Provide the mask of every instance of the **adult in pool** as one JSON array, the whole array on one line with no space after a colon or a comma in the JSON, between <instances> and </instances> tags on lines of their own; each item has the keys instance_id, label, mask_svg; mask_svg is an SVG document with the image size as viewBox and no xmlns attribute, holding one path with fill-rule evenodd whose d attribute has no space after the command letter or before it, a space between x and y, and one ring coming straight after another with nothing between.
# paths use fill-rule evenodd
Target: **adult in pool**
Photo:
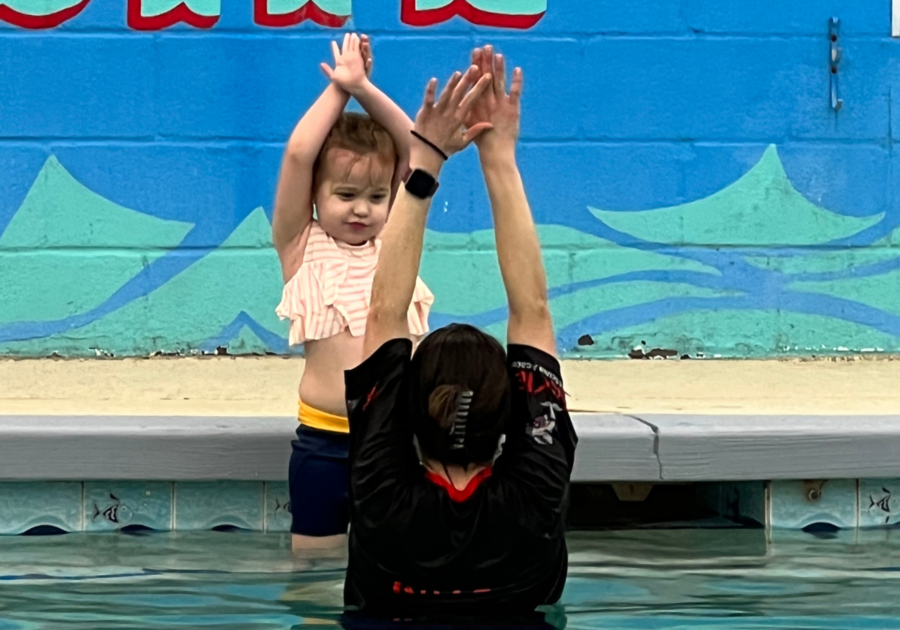
<instances>
[{"instance_id":1,"label":"adult in pool","mask_svg":"<svg viewBox=\"0 0 900 630\"><path fill-rule=\"evenodd\" d=\"M414 125L409 171L392 207L391 218L383 232L383 251L374 279L363 348L364 363L345 374L350 430L350 539L344 599L350 610L393 618L478 616L517 617L559 600L568 567L564 525L569 481L577 439L567 411L550 314L540 248L516 158L523 76L517 68L507 93L504 58L487 47L473 52L473 64L465 74L456 73L436 100L437 81L432 79ZM413 353L406 316L416 285L427 215L444 160L474 141L477 147L494 217L498 258L509 305L508 348L471 326L454 324L432 332Z\"/></svg>"}]
</instances>

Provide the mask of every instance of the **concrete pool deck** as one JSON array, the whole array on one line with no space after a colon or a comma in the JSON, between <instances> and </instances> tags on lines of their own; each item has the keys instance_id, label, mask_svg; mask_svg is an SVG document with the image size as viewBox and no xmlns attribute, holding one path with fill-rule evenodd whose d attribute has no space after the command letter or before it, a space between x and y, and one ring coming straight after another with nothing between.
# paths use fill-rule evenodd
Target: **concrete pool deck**
<instances>
[{"instance_id":1,"label":"concrete pool deck","mask_svg":"<svg viewBox=\"0 0 900 630\"><path fill-rule=\"evenodd\" d=\"M577 481L665 481L813 479L900 477L900 361L864 358L810 361L563 361L563 373L571 409L581 440L574 476ZM0 369L0 479L283 479L289 453L287 445L295 426L296 386L303 368L302 358L266 357L207 357L106 360L3 360Z\"/></svg>"}]
</instances>

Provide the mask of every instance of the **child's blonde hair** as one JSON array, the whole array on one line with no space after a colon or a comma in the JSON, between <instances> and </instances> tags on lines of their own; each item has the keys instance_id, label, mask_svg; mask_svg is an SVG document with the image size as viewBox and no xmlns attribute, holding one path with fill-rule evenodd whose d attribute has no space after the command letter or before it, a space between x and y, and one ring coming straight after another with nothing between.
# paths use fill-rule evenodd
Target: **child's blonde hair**
<instances>
[{"instance_id":1,"label":"child's blonde hair","mask_svg":"<svg viewBox=\"0 0 900 630\"><path fill-rule=\"evenodd\" d=\"M392 172L396 168L397 150L393 140L388 132L383 126L366 115L352 112L344 112L332 128L325 140L314 165L314 187L317 188L321 183L326 166L325 162L328 152L332 149L344 149L357 154L360 158L369 154L374 154L382 161L390 166Z\"/></svg>"}]
</instances>

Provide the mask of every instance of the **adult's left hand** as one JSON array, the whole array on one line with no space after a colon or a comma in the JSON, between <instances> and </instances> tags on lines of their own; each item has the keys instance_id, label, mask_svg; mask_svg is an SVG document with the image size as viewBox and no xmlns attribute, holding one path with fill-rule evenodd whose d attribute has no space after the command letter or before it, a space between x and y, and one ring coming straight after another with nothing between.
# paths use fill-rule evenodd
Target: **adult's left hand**
<instances>
[{"instance_id":1,"label":"adult's left hand","mask_svg":"<svg viewBox=\"0 0 900 630\"><path fill-rule=\"evenodd\" d=\"M431 79L428 84L423 104L417 115L414 128L416 132L438 147L449 156L466 148L478 135L492 127L490 121L479 122L469 127L464 125L469 113L479 98L492 84L491 74L483 74L479 67L472 65L465 73L455 72L436 101L437 79Z\"/></svg>"}]
</instances>

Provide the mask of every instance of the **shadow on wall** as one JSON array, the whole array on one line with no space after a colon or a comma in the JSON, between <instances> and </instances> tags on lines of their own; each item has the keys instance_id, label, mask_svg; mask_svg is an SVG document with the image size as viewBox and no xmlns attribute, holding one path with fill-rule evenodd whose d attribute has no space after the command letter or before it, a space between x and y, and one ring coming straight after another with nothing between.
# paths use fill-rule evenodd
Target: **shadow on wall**
<instances>
[{"instance_id":1,"label":"shadow on wall","mask_svg":"<svg viewBox=\"0 0 900 630\"><path fill-rule=\"evenodd\" d=\"M773 145L750 171L726 188L706 198L675 207L633 212L592 211L603 237L556 225L539 225L560 351L568 357L617 357L656 354L696 357L754 357L900 350L900 254L897 231L868 247L845 245L849 238L878 223L882 216L852 217L831 212L809 202L791 185ZM286 326L273 314L281 292L280 267L271 243L270 224L261 207L251 212L219 247L209 250L180 245L193 225L156 218L118 206L85 188L52 156L45 164L24 201L0 237L0 269L4 299L0 304L0 354L19 356L126 356L159 353L287 353ZM507 314L491 231L456 234L429 231L421 274L437 296L432 327L455 321L471 322L503 337Z\"/></svg>"}]
</instances>

